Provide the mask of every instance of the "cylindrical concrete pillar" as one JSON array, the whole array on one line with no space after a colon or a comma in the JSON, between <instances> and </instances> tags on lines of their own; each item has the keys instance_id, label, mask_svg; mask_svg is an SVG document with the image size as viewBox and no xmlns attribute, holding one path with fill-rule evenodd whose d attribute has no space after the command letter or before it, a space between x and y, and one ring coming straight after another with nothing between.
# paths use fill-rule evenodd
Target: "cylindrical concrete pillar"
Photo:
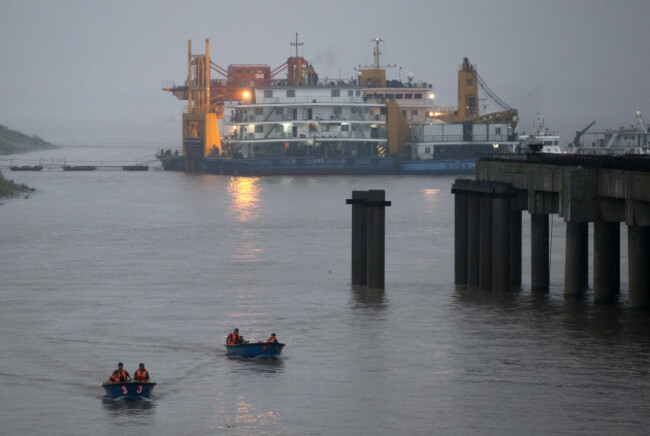
<instances>
[{"instance_id":1,"label":"cylindrical concrete pillar","mask_svg":"<svg viewBox=\"0 0 650 436\"><path fill-rule=\"evenodd\" d=\"M367 226L367 207L366 202L368 198L368 191L353 191L352 194L352 258L351 263L352 275L351 280L353 285L366 285L367 283Z\"/></svg>"},{"instance_id":2,"label":"cylindrical concrete pillar","mask_svg":"<svg viewBox=\"0 0 650 436\"><path fill-rule=\"evenodd\" d=\"M480 202L480 197L475 194L470 194L468 200L468 287L473 288L478 288L479 284L479 242Z\"/></svg>"},{"instance_id":3,"label":"cylindrical concrete pillar","mask_svg":"<svg viewBox=\"0 0 650 436\"><path fill-rule=\"evenodd\" d=\"M511 210L510 227L511 225L511 234L510 238L511 250L510 256L511 262L511 289L518 289L521 287L522 279L522 210Z\"/></svg>"},{"instance_id":4,"label":"cylindrical concrete pillar","mask_svg":"<svg viewBox=\"0 0 650 436\"><path fill-rule=\"evenodd\" d=\"M548 292L550 284L549 245L549 218L547 214L531 214L531 290L534 292Z\"/></svg>"},{"instance_id":5,"label":"cylindrical concrete pillar","mask_svg":"<svg viewBox=\"0 0 650 436\"><path fill-rule=\"evenodd\" d=\"M613 300L615 295L619 293L620 289L620 223L616 222L594 222L594 229L594 302L609 302Z\"/></svg>"},{"instance_id":6,"label":"cylindrical concrete pillar","mask_svg":"<svg viewBox=\"0 0 650 436\"><path fill-rule=\"evenodd\" d=\"M368 203L367 226L368 231L367 248L368 256L367 277L368 275L367 283L368 287L382 289L384 288L385 250L385 190L370 190L368 193Z\"/></svg>"},{"instance_id":7,"label":"cylindrical concrete pillar","mask_svg":"<svg viewBox=\"0 0 650 436\"><path fill-rule=\"evenodd\" d=\"M629 289L629 305L633 308L646 309L650 304L650 227L628 226L628 267Z\"/></svg>"},{"instance_id":8,"label":"cylindrical concrete pillar","mask_svg":"<svg viewBox=\"0 0 650 436\"><path fill-rule=\"evenodd\" d=\"M498 292L509 292L511 288L511 211L511 202L510 197L502 196L498 196L493 198L492 241L492 262L493 266L492 283L492 290Z\"/></svg>"},{"instance_id":9,"label":"cylindrical concrete pillar","mask_svg":"<svg viewBox=\"0 0 650 436\"><path fill-rule=\"evenodd\" d=\"M455 192L455 207L454 240L455 247L454 256L455 284L460 285L466 285L468 281L468 194L464 192Z\"/></svg>"},{"instance_id":10,"label":"cylindrical concrete pillar","mask_svg":"<svg viewBox=\"0 0 650 436\"><path fill-rule=\"evenodd\" d=\"M578 296L583 294L588 285L588 223L574 223L568 222L566 226L565 263L564 290L565 295L569 295Z\"/></svg>"},{"instance_id":11,"label":"cylindrical concrete pillar","mask_svg":"<svg viewBox=\"0 0 650 436\"><path fill-rule=\"evenodd\" d=\"M492 290L492 270L493 266L492 257L492 197L485 195L480 198L479 229L479 289Z\"/></svg>"}]
</instances>

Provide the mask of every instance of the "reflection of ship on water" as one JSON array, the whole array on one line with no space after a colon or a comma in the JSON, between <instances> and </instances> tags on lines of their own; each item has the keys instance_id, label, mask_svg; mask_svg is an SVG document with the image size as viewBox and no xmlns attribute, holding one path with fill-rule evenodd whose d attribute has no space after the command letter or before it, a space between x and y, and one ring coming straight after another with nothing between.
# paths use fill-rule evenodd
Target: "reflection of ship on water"
<instances>
[{"instance_id":1,"label":"reflection of ship on water","mask_svg":"<svg viewBox=\"0 0 650 436\"><path fill-rule=\"evenodd\" d=\"M645 155L650 154L650 127L645 121L640 111L636 110L633 122L627 127L620 126L617 130L609 129L599 132L577 132L577 138L570 148L570 152L577 154L610 155L635 155L640 154Z\"/></svg>"},{"instance_id":2,"label":"reflection of ship on water","mask_svg":"<svg viewBox=\"0 0 650 436\"><path fill-rule=\"evenodd\" d=\"M274 70L264 64L235 64L222 68L210 60L208 40L205 55L193 55L189 44L188 78L184 85L169 84L163 88L188 103L188 111L183 116L183 149L180 155L164 152L159 157L165 169L246 175L301 174L448 174L473 173L476 159L481 155L512 152L516 147L517 111L506 105L489 88L466 57L458 70L458 107L436 105L432 85L414 80L414 75L409 73L406 81L386 79L386 66L380 66L380 38L375 38L374 65L358 68L356 77L349 79L320 79L312 64L298 54L299 43L296 36L296 54ZM501 111L485 114L479 113L479 88L500 107ZM224 79L211 79L211 71L222 75ZM222 120L223 138L217 120ZM279 78L278 74L285 71L287 78Z\"/></svg>"}]
</instances>

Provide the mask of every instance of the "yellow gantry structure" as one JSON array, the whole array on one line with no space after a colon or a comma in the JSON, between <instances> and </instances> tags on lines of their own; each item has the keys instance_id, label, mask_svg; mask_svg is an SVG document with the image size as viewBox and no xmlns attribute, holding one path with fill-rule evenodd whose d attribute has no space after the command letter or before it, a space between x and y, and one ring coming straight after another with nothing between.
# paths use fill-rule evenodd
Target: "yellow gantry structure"
<instances>
[{"instance_id":1,"label":"yellow gantry structure","mask_svg":"<svg viewBox=\"0 0 650 436\"><path fill-rule=\"evenodd\" d=\"M436 114L435 118L442 121L450 123L471 121L477 123L509 123L513 131L517 125L518 111L515 109L509 109L502 111L481 115L479 111L479 95L478 91L479 83L479 79L477 71L474 65L470 64L468 58L464 58L461 66L458 71L458 106L455 112Z\"/></svg>"},{"instance_id":2,"label":"yellow gantry structure","mask_svg":"<svg viewBox=\"0 0 650 436\"><path fill-rule=\"evenodd\" d=\"M186 165L186 171L201 171L201 162L203 158L211 154L219 154L221 150L221 142L218 124L218 115L210 103L210 68L209 39L205 40L205 54L192 55L192 41L188 39L188 71L187 86L188 108L187 112L183 114L182 129L183 149Z\"/></svg>"}]
</instances>

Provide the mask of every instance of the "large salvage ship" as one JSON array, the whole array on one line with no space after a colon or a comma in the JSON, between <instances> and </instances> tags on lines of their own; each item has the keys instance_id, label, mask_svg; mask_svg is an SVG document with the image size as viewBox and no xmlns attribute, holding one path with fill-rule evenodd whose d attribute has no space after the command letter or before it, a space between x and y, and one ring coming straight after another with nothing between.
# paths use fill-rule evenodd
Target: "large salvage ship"
<instances>
[{"instance_id":1,"label":"large salvage ship","mask_svg":"<svg viewBox=\"0 0 650 436\"><path fill-rule=\"evenodd\" d=\"M635 113L634 119L629 126L622 126L617 129L608 129L604 131L596 132L586 132L595 122L592 122L587 128L580 132L576 132L576 137L570 147L569 152L574 154L597 155L646 155L650 154L650 127L645 121L639 109Z\"/></svg>"},{"instance_id":2,"label":"large salvage ship","mask_svg":"<svg viewBox=\"0 0 650 436\"><path fill-rule=\"evenodd\" d=\"M321 80L312 65L298 54L299 41L296 34L296 54L274 70L264 64L232 64L226 70L210 61L208 39L205 54L193 55L188 42L188 78L183 86L170 85L163 87L180 99L188 101L188 110L183 115L182 154L162 150L159 156L165 169L233 175L388 174L456 174L473 173L477 158L485 154L512 153L517 145L515 134L517 111L505 105L503 111L486 115L479 114L478 86L482 81L466 57L459 69L459 107L434 106L435 95L430 84L415 81L412 74L407 75L407 82L386 79L386 68L380 65L380 38L375 38L374 65L358 68L356 77L346 80ZM221 75L223 79L211 79L211 71ZM277 77L286 70L286 78ZM224 134L220 135L219 120Z\"/></svg>"}]
</instances>

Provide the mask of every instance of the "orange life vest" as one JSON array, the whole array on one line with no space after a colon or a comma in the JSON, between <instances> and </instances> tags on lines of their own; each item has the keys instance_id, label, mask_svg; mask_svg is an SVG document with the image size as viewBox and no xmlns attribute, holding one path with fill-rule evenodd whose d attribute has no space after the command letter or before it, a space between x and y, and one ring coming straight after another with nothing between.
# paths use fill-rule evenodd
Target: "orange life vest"
<instances>
[{"instance_id":1,"label":"orange life vest","mask_svg":"<svg viewBox=\"0 0 650 436\"><path fill-rule=\"evenodd\" d=\"M129 379L128 378L124 369L118 369L113 372L113 373L109 378L110 381L114 383L125 382Z\"/></svg>"},{"instance_id":2,"label":"orange life vest","mask_svg":"<svg viewBox=\"0 0 650 436\"><path fill-rule=\"evenodd\" d=\"M239 334L234 332L230 334L229 335L227 339L227 344L231 344L229 345L241 343L241 338Z\"/></svg>"},{"instance_id":3,"label":"orange life vest","mask_svg":"<svg viewBox=\"0 0 650 436\"><path fill-rule=\"evenodd\" d=\"M272 343L273 343L277 342L277 338L275 337L271 337L267 340L267 342Z\"/></svg>"},{"instance_id":4,"label":"orange life vest","mask_svg":"<svg viewBox=\"0 0 650 436\"><path fill-rule=\"evenodd\" d=\"M138 368L135 373L134 377L136 382L144 382L148 381L149 377L148 371L144 368Z\"/></svg>"}]
</instances>

